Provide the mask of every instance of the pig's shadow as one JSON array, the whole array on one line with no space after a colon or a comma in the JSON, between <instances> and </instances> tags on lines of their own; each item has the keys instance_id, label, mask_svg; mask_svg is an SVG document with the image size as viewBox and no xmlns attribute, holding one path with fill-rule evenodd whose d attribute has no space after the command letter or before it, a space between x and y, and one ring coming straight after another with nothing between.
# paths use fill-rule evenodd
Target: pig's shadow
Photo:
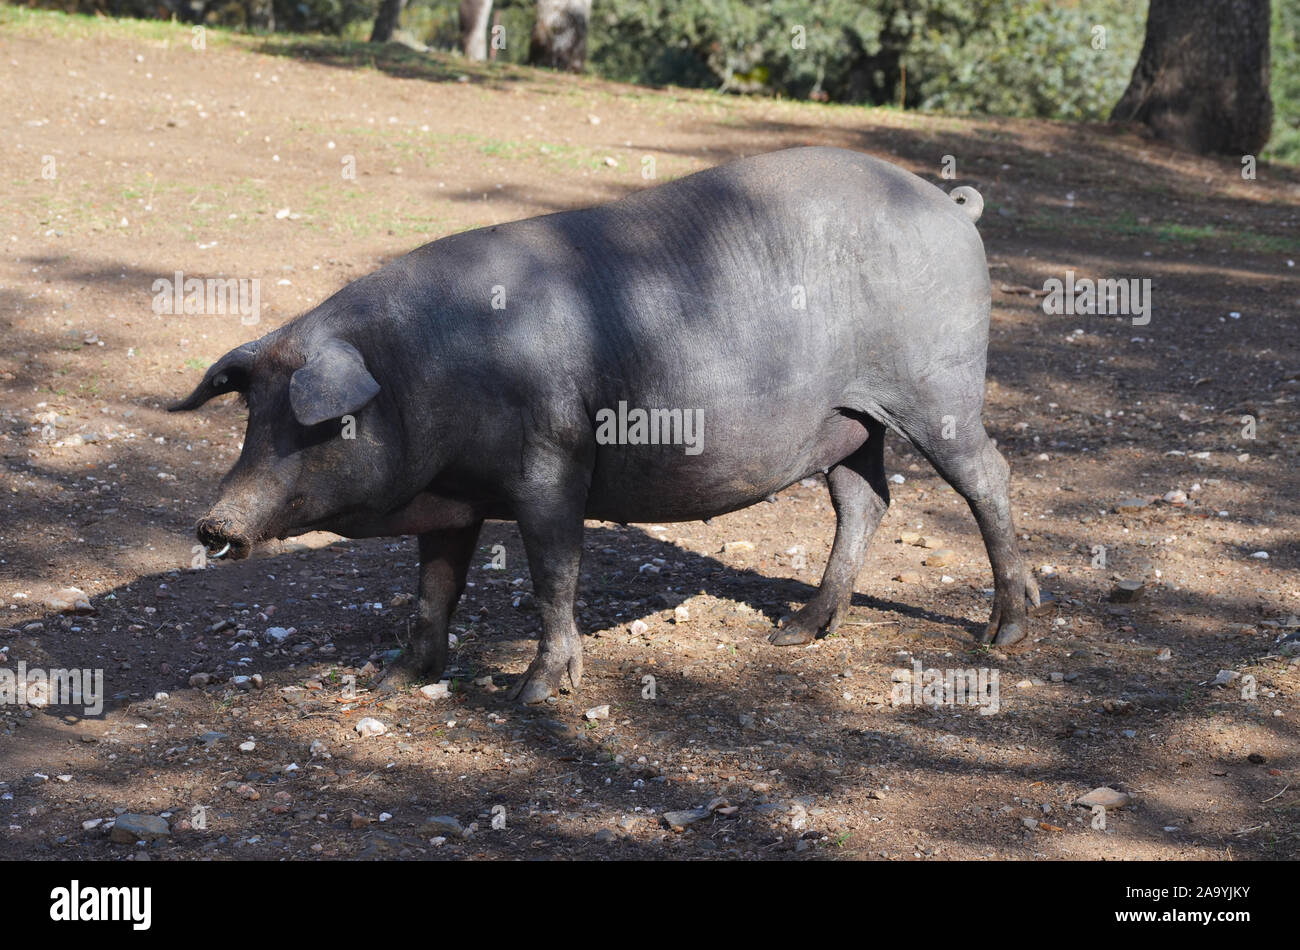
<instances>
[{"instance_id":1,"label":"pig's shadow","mask_svg":"<svg viewBox=\"0 0 1300 950\"><path fill-rule=\"evenodd\" d=\"M820 568L807 572L812 581L762 573L760 569L735 566L658 537L640 527L605 523L586 527L580 588L579 630L586 634L673 609L700 592L746 604L773 625L812 598L820 581ZM490 591L509 586L512 602L520 592L531 589L522 543L514 522L491 522L485 527L470 578L485 596L462 600L452 625L463 624L473 613L470 604L493 599ZM983 631L984 624L930 609L919 602L901 602L861 591L861 580L851 603L887 614L879 619L941 624L967 633L975 643ZM495 545L504 546L507 569L501 572L484 568ZM534 611L515 613L530 635L536 636L540 624ZM669 526L664 537L680 537L683 526ZM928 596L923 588L916 588L919 600ZM812 539L804 548L815 547L820 541ZM747 552L746 558L752 561L759 552ZM522 606L527 609L530 598L524 598ZM878 537L872 547L885 543ZM522 576L524 584L514 584Z\"/></svg>"}]
</instances>

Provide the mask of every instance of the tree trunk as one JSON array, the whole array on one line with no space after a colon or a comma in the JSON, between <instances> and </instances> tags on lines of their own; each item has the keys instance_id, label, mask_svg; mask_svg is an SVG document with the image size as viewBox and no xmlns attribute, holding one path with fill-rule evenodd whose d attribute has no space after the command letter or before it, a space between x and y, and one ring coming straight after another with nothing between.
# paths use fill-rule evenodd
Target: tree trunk
<instances>
[{"instance_id":1,"label":"tree trunk","mask_svg":"<svg viewBox=\"0 0 1300 950\"><path fill-rule=\"evenodd\" d=\"M401 13L406 0L383 0L373 26L370 42L375 43L388 42L399 25Z\"/></svg>"},{"instance_id":2,"label":"tree trunk","mask_svg":"<svg viewBox=\"0 0 1300 950\"><path fill-rule=\"evenodd\" d=\"M1111 121L1136 121L1147 125L1157 137L1198 153L1256 154L1267 142L1271 129L1273 108L1269 94L1269 0L1150 0L1144 45L1128 87L1111 114Z\"/></svg>"},{"instance_id":3,"label":"tree trunk","mask_svg":"<svg viewBox=\"0 0 1300 950\"><path fill-rule=\"evenodd\" d=\"M487 59L488 49L488 27L494 0L461 0L459 7L460 39L460 49L467 59L474 61L483 61Z\"/></svg>"},{"instance_id":4,"label":"tree trunk","mask_svg":"<svg viewBox=\"0 0 1300 950\"><path fill-rule=\"evenodd\" d=\"M529 64L576 72L580 72L585 64L588 19L591 8L591 0L538 0L536 22L532 33L529 54Z\"/></svg>"}]
</instances>

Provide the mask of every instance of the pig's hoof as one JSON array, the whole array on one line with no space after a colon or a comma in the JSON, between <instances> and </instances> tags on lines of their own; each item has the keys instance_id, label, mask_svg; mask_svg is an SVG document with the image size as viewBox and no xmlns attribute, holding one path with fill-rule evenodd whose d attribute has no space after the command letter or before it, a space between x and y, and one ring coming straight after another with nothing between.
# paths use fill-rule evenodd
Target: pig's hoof
<instances>
[{"instance_id":1,"label":"pig's hoof","mask_svg":"<svg viewBox=\"0 0 1300 950\"><path fill-rule=\"evenodd\" d=\"M532 663L520 680L510 691L507 698L525 705L542 704L553 696L558 696L561 690L576 691L581 680L582 668L581 657L555 658L539 655Z\"/></svg>"},{"instance_id":2,"label":"pig's hoof","mask_svg":"<svg viewBox=\"0 0 1300 950\"><path fill-rule=\"evenodd\" d=\"M381 673L375 685L378 690L385 693L400 692L438 680L442 670L435 664L421 662L412 657L402 656L387 665Z\"/></svg>"},{"instance_id":3,"label":"pig's hoof","mask_svg":"<svg viewBox=\"0 0 1300 950\"><path fill-rule=\"evenodd\" d=\"M984 643L991 643L998 646L1009 646L1020 642L1026 638L1028 631L1028 623L1023 612L1018 616L1008 616L1008 613L996 608L980 641Z\"/></svg>"},{"instance_id":4,"label":"pig's hoof","mask_svg":"<svg viewBox=\"0 0 1300 950\"><path fill-rule=\"evenodd\" d=\"M842 615L840 610L827 611L823 608L818 607L814 601L792 614L781 619L779 628L768 636L769 643L779 646L801 645L813 642L820 636L829 635L837 629Z\"/></svg>"},{"instance_id":5,"label":"pig's hoof","mask_svg":"<svg viewBox=\"0 0 1300 950\"><path fill-rule=\"evenodd\" d=\"M788 646L806 644L815 640L817 631L796 623L792 623L774 631L769 635L768 640L772 645L781 646Z\"/></svg>"},{"instance_id":6,"label":"pig's hoof","mask_svg":"<svg viewBox=\"0 0 1300 950\"><path fill-rule=\"evenodd\" d=\"M1008 646L1019 642L1025 638L1026 632L1023 626L1019 623L1014 622L1009 624L1005 624L1000 627L993 641L994 644L1000 646Z\"/></svg>"}]
</instances>

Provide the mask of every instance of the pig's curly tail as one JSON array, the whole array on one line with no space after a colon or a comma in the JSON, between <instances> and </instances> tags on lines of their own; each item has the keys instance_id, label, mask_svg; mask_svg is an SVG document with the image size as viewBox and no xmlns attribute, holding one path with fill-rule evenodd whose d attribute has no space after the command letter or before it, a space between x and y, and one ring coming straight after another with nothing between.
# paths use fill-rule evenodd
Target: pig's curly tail
<instances>
[{"instance_id":1,"label":"pig's curly tail","mask_svg":"<svg viewBox=\"0 0 1300 950\"><path fill-rule=\"evenodd\" d=\"M984 201L981 195L975 188L968 186L958 186L948 194L970 217L972 221L978 221L984 208Z\"/></svg>"}]
</instances>

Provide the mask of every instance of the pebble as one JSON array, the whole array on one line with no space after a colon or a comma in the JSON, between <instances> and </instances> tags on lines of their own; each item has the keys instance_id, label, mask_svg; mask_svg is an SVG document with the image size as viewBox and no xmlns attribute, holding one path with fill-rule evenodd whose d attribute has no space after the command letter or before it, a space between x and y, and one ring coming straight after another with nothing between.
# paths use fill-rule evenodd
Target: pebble
<instances>
[{"instance_id":1,"label":"pebble","mask_svg":"<svg viewBox=\"0 0 1300 950\"><path fill-rule=\"evenodd\" d=\"M459 820L452 816L436 816L426 819L419 829L421 835L464 838L465 830Z\"/></svg>"},{"instance_id":2,"label":"pebble","mask_svg":"<svg viewBox=\"0 0 1300 950\"><path fill-rule=\"evenodd\" d=\"M1147 507L1149 503L1145 499L1138 497L1132 497L1121 500L1116 506L1116 511L1120 513L1127 513L1139 511Z\"/></svg>"},{"instance_id":3,"label":"pebble","mask_svg":"<svg viewBox=\"0 0 1300 950\"><path fill-rule=\"evenodd\" d=\"M170 832L166 819L156 816L125 813L117 818L110 832L110 840L119 843L133 844L137 841L151 841L163 839L169 836Z\"/></svg>"},{"instance_id":4,"label":"pebble","mask_svg":"<svg viewBox=\"0 0 1300 950\"><path fill-rule=\"evenodd\" d=\"M450 697L450 680L444 680L437 683L428 684L420 688L419 692L428 700L433 701Z\"/></svg>"},{"instance_id":5,"label":"pebble","mask_svg":"<svg viewBox=\"0 0 1300 950\"><path fill-rule=\"evenodd\" d=\"M739 540L724 543L722 549L722 553L730 554L740 552L749 552L755 549L754 543L745 540Z\"/></svg>"},{"instance_id":6,"label":"pebble","mask_svg":"<svg viewBox=\"0 0 1300 950\"><path fill-rule=\"evenodd\" d=\"M706 818L712 813L710 809L705 807L686 810L670 811L663 813L662 817L665 822L673 831L680 832L684 831L688 826Z\"/></svg>"},{"instance_id":7,"label":"pebble","mask_svg":"<svg viewBox=\"0 0 1300 950\"><path fill-rule=\"evenodd\" d=\"M904 571L894 576L893 580L900 583L911 584L918 584L922 582L922 578L919 572L913 571Z\"/></svg>"},{"instance_id":8,"label":"pebble","mask_svg":"<svg viewBox=\"0 0 1300 950\"><path fill-rule=\"evenodd\" d=\"M955 550L944 548L935 551L926 558L923 562L925 566L939 568L951 566L956 560L957 556Z\"/></svg>"},{"instance_id":9,"label":"pebble","mask_svg":"<svg viewBox=\"0 0 1300 950\"><path fill-rule=\"evenodd\" d=\"M241 743L238 747L240 752L245 753L250 753L256 750L256 743L252 741L248 741Z\"/></svg>"},{"instance_id":10,"label":"pebble","mask_svg":"<svg viewBox=\"0 0 1300 950\"><path fill-rule=\"evenodd\" d=\"M584 714L585 718L590 721L609 719L610 714L610 706L608 703L588 709Z\"/></svg>"},{"instance_id":11,"label":"pebble","mask_svg":"<svg viewBox=\"0 0 1300 950\"><path fill-rule=\"evenodd\" d=\"M679 605L674 608L674 618L677 623L684 623L690 620L690 614L688 608L683 605Z\"/></svg>"},{"instance_id":12,"label":"pebble","mask_svg":"<svg viewBox=\"0 0 1300 950\"><path fill-rule=\"evenodd\" d=\"M641 636L645 634L649 631L649 626L643 621L639 619L632 622L630 626L630 633L635 636Z\"/></svg>"},{"instance_id":13,"label":"pebble","mask_svg":"<svg viewBox=\"0 0 1300 950\"><path fill-rule=\"evenodd\" d=\"M1140 599L1145 589L1144 582L1136 580L1122 580L1113 587L1110 596L1111 603L1129 603Z\"/></svg>"},{"instance_id":14,"label":"pebble","mask_svg":"<svg viewBox=\"0 0 1300 950\"><path fill-rule=\"evenodd\" d=\"M90 602L87 594L81 589L74 587L67 587L46 598L44 604L48 609L67 613L82 614L94 613L94 609Z\"/></svg>"},{"instance_id":15,"label":"pebble","mask_svg":"<svg viewBox=\"0 0 1300 950\"><path fill-rule=\"evenodd\" d=\"M1238 678L1241 674L1236 671L1220 669L1214 678L1210 681L1208 685L1213 687L1218 686L1224 686L1228 685Z\"/></svg>"},{"instance_id":16,"label":"pebble","mask_svg":"<svg viewBox=\"0 0 1300 950\"><path fill-rule=\"evenodd\" d=\"M1130 795L1102 785L1076 800L1076 804L1083 807L1090 808L1099 805L1107 809L1124 807L1131 803L1132 799Z\"/></svg>"},{"instance_id":17,"label":"pebble","mask_svg":"<svg viewBox=\"0 0 1300 950\"><path fill-rule=\"evenodd\" d=\"M355 730L363 737L374 737L384 734L387 730L386 726L379 720L372 717L365 717L356 723Z\"/></svg>"}]
</instances>

